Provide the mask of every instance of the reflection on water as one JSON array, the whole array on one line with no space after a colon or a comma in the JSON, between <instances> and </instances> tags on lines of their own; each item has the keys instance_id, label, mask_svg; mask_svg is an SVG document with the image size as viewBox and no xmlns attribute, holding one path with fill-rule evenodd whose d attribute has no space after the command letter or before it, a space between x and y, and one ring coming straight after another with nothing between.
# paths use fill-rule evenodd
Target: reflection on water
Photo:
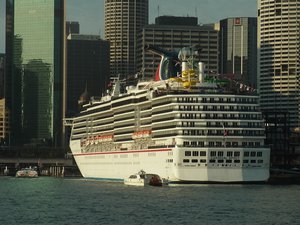
<instances>
[{"instance_id":1,"label":"reflection on water","mask_svg":"<svg viewBox=\"0 0 300 225\"><path fill-rule=\"evenodd\" d=\"M4 177L0 179L0 205L1 211L0 224L131 224L231 224L295 224L299 225L300 217L298 210L300 195L300 186L241 185L191 185L163 187L138 187L126 186L121 183L110 183L80 179L61 179L41 177L37 179L23 179Z\"/></svg>"}]
</instances>

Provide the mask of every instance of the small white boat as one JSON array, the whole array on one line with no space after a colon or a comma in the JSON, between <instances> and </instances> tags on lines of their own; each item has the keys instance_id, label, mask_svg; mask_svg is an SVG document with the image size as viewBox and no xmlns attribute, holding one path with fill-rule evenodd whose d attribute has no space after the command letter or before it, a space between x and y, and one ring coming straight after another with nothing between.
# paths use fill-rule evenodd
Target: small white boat
<instances>
[{"instance_id":1,"label":"small white boat","mask_svg":"<svg viewBox=\"0 0 300 225\"><path fill-rule=\"evenodd\" d=\"M148 186L146 185L155 186L160 186L167 185L167 180L160 178L160 176L156 174L149 174L142 170L136 174L131 175L129 178L124 179L124 183L125 185L140 186Z\"/></svg>"},{"instance_id":2,"label":"small white boat","mask_svg":"<svg viewBox=\"0 0 300 225\"><path fill-rule=\"evenodd\" d=\"M29 178L37 178L38 176L38 172L35 170L31 168L24 168L22 169L17 171L16 173L16 177Z\"/></svg>"}]
</instances>

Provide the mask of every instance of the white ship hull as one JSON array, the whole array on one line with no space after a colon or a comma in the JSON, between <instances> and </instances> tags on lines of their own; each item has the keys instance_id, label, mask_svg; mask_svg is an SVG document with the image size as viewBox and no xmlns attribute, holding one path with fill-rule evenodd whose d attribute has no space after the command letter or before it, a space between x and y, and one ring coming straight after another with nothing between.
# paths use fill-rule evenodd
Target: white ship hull
<instances>
[{"instance_id":1,"label":"white ship hull","mask_svg":"<svg viewBox=\"0 0 300 225\"><path fill-rule=\"evenodd\" d=\"M80 170L84 178L90 178L121 181L142 169L147 173L156 174L170 182L220 182L224 183L263 182L269 179L270 149L264 144L265 132L263 116L259 109L258 96L251 93L251 88L232 79L213 76L205 76L203 63L196 64L194 55L197 49L183 48L176 57L151 46L148 50L169 56L162 58L158 72L155 77L155 81L140 81L135 85L123 86L123 94L120 80L116 81L111 92L99 99L92 99L84 104L80 113L71 120L72 131L70 136L70 147ZM178 62L181 62L181 71L178 70Z\"/></svg>"},{"instance_id":2,"label":"white ship hull","mask_svg":"<svg viewBox=\"0 0 300 225\"><path fill-rule=\"evenodd\" d=\"M148 149L142 150L110 152L81 153L79 144L74 141L71 146L76 162L84 178L117 181L122 181L129 176L129 175L141 170L147 171L147 173L152 173L157 174L163 178L168 179L170 183L188 183L192 182L199 183L232 183L263 182L268 180L269 176L269 167L267 164L259 165L247 165L240 163L232 164L220 163L200 163L190 164L192 163L183 164L180 152L184 152L187 149L178 148ZM193 151L200 150L193 147ZM269 157L267 153L264 157Z\"/></svg>"}]
</instances>

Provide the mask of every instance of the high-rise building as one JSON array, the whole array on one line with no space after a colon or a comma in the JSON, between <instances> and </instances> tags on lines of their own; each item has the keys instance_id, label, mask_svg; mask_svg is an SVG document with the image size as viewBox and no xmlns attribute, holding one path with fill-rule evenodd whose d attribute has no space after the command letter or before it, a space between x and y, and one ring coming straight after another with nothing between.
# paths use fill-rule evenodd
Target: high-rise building
<instances>
[{"instance_id":1,"label":"high-rise building","mask_svg":"<svg viewBox=\"0 0 300 225\"><path fill-rule=\"evenodd\" d=\"M5 54L0 54L0 99L4 98L4 87L5 71Z\"/></svg>"},{"instance_id":2,"label":"high-rise building","mask_svg":"<svg viewBox=\"0 0 300 225\"><path fill-rule=\"evenodd\" d=\"M64 55L65 15L65 0L7 0L6 8L7 18L6 46L7 62L7 79L6 86L7 106L11 114L11 140L16 144L38 143L47 145L58 146L63 136L62 124L64 112Z\"/></svg>"},{"instance_id":3,"label":"high-rise building","mask_svg":"<svg viewBox=\"0 0 300 225\"><path fill-rule=\"evenodd\" d=\"M79 34L80 32L80 27L79 22L73 21L67 21L66 24L66 36L67 38L69 34Z\"/></svg>"},{"instance_id":4,"label":"high-rise building","mask_svg":"<svg viewBox=\"0 0 300 225\"><path fill-rule=\"evenodd\" d=\"M74 114L78 112L78 100L82 93L86 90L90 96L101 96L105 91L109 82L109 42L101 39L99 35L87 35L69 34L67 42L67 116L74 116Z\"/></svg>"},{"instance_id":5,"label":"high-rise building","mask_svg":"<svg viewBox=\"0 0 300 225\"><path fill-rule=\"evenodd\" d=\"M1 99L0 100L0 145L5 144L10 144L9 120L9 112L6 106L5 105L5 99L3 98Z\"/></svg>"},{"instance_id":6,"label":"high-rise building","mask_svg":"<svg viewBox=\"0 0 300 225\"><path fill-rule=\"evenodd\" d=\"M111 65L110 70L112 76L116 76L120 75L124 77L131 75L135 73L136 65L136 40L138 31L144 26L148 24L148 9L149 5L148 0L105 0L105 39L110 41L110 61Z\"/></svg>"},{"instance_id":7,"label":"high-rise building","mask_svg":"<svg viewBox=\"0 0 300 225\"><path fill-rule=\"evenodd\" d=\"M201 49L199 59L206 64L206 73L218 73L218 31L216 30L214 25L205 25L199 26L198 21L196 17L183 17L163 16L156 18L156 24L144 26L139 33L138 37L137 66L138 72L141 72L145 78L153 78L160 62L160 57L149 52L144 49L144 46L150 44L163 49L173 51L178 51L184 47L188 47L197 46L198 49ZM182 21L185 21L183 26Z\"/></svg>"},{"instance_id":8,"label":"high-rise building","mask_svg":"<svg viewBox=\"0 0 300 225\"><path fill-rule=\"evenodd\" d=\"M300 12L300 0L258 0L258 43L259 57L258 80L258 84L260 95L260 102L262 110L268 112L289 112L290 123L291 127L299 127L300 119L299 77L300 75L300 34L299 30Z\"/></svg>"},{"instance_id":9,"label":"high-rise building","mask_svg":"<svg viewBox=\"0 0 300 225\"><path fill-rule=\"evenodd\" d=\"M256 88L257 74L257 18L245 17L239 17L237 18L230 18L224 19L220 21L220 31L219 35L220 45L220 60L219 69L221 74L229 74L233 75L233 78L238 80L245 84Z\"/></svg>"}]
</instances>

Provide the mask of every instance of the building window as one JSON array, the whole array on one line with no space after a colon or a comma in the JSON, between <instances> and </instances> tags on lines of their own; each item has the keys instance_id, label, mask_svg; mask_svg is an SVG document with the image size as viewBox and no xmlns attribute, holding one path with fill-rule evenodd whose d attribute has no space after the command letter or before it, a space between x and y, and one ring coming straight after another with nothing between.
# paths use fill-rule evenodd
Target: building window
<instances>
[{"instance_id":1,"label":"building window","mask_svg":"<svg viewBox=\"0 0 300 225\"><path fill-rule=\"evenodd\" d=\"M211 151L210 154L210 156L216 156L216 151Z\"/></svg>"},{"instance_id":2,"label":"building window","mask_svg":"<svg viewBox=\"0 0 300 225\"><path fill-rule=\"evenodd\" d=\"M233 152L232 151L228 151L230 152L227 152L227 157L232 157L233 156Z\"/></svg>"},{"instance_id":3,"label":"building window","mask_svg":"<svg viewBox=\"0 0 300 225\"><path fill-rule=\"evenodd\" d=\"M262 157L262 152L257 152L257 157Z\"/></svg>"},{"instance_id":4,"label":"building window","mask_svg":"<svg viewBox=\"0 0 300 225\"><path fill-rule=\"evenodd\" d=\"M234 152L234 156L236 157L240 156L240 152Z\"/></svg>"},{"instance_id":5,"label":"building window","mask_svg":"<svg viewBox=\"0 0 300 225\"><path fill-rule=\"evenodd\" d=\"M218 151L218 156L221 157L223 156L223 151Z\"/></svg>"},{"instance_id":6,"label":"building window","mask_svg":"<svg viewBox=\"0 0 300 225\"><path fill-rule=\"evenodd\" d=\"M191 156L191 151L185 151L185 156Z\"/></svg>"},{"instance_id":7,"label":"building window","mask_svg":"<svg viewBox=\"0 0 300 225\"><path fill-rule=\"evenodd\" d=\"M192 159L192 163L198 163L198 159Z\"/></svg>"},{"instance_id":8,"label":"building window","mask_svg":"<svg viewBox=\"0 0 300 225\"><path fill-rule=\"evenodd\" d=\"M200 151L200 156L206 156L206 152L204 151Z\"/></svg>"},{"instance_id":9,"label":"building window","mask_svg":"<svg viewBox=\"0 0 300 225\"><path fill-rule=\"evenodd\" d=\"M183 163L189 163L190 162L189 159L183 159Z\"/></svg>"},{"instance_id":10,"label":"building window","mask_svg":"<svg viewBox=\"0 0 300 225\"><path fill-rule=\"evenodd\" d=\"M199 156L199 152L197 151L193 151L193 156Z\"/></svg>"},{"instance_id":11,"label":"building window","mask_svg":"<svg viewBox=\"0 0 300 225\"><path fill-rule=\"evenodd\" d=\"M281 9L276 9L275 14L277 16L281 15Z\"/></svg>"},{"instance_id":12,"label":"building window","mask_svg":"<svg viewBox=\"0 0 300 225\"><path fill-rule=\"evenodd\" d=\"M249 157L249 152L247 151L245 152L244 153L244 157Z\"/></svg>"},{"instance_id":13,"label":"building window","mask_svg":"<svg viewBox=\"0 0 300 225\"><path fill-rule=\"evenodd\" d=\"M251 152L251 157L255 157L256 156L256 152Z\"/></svg>"}]
</instances>

